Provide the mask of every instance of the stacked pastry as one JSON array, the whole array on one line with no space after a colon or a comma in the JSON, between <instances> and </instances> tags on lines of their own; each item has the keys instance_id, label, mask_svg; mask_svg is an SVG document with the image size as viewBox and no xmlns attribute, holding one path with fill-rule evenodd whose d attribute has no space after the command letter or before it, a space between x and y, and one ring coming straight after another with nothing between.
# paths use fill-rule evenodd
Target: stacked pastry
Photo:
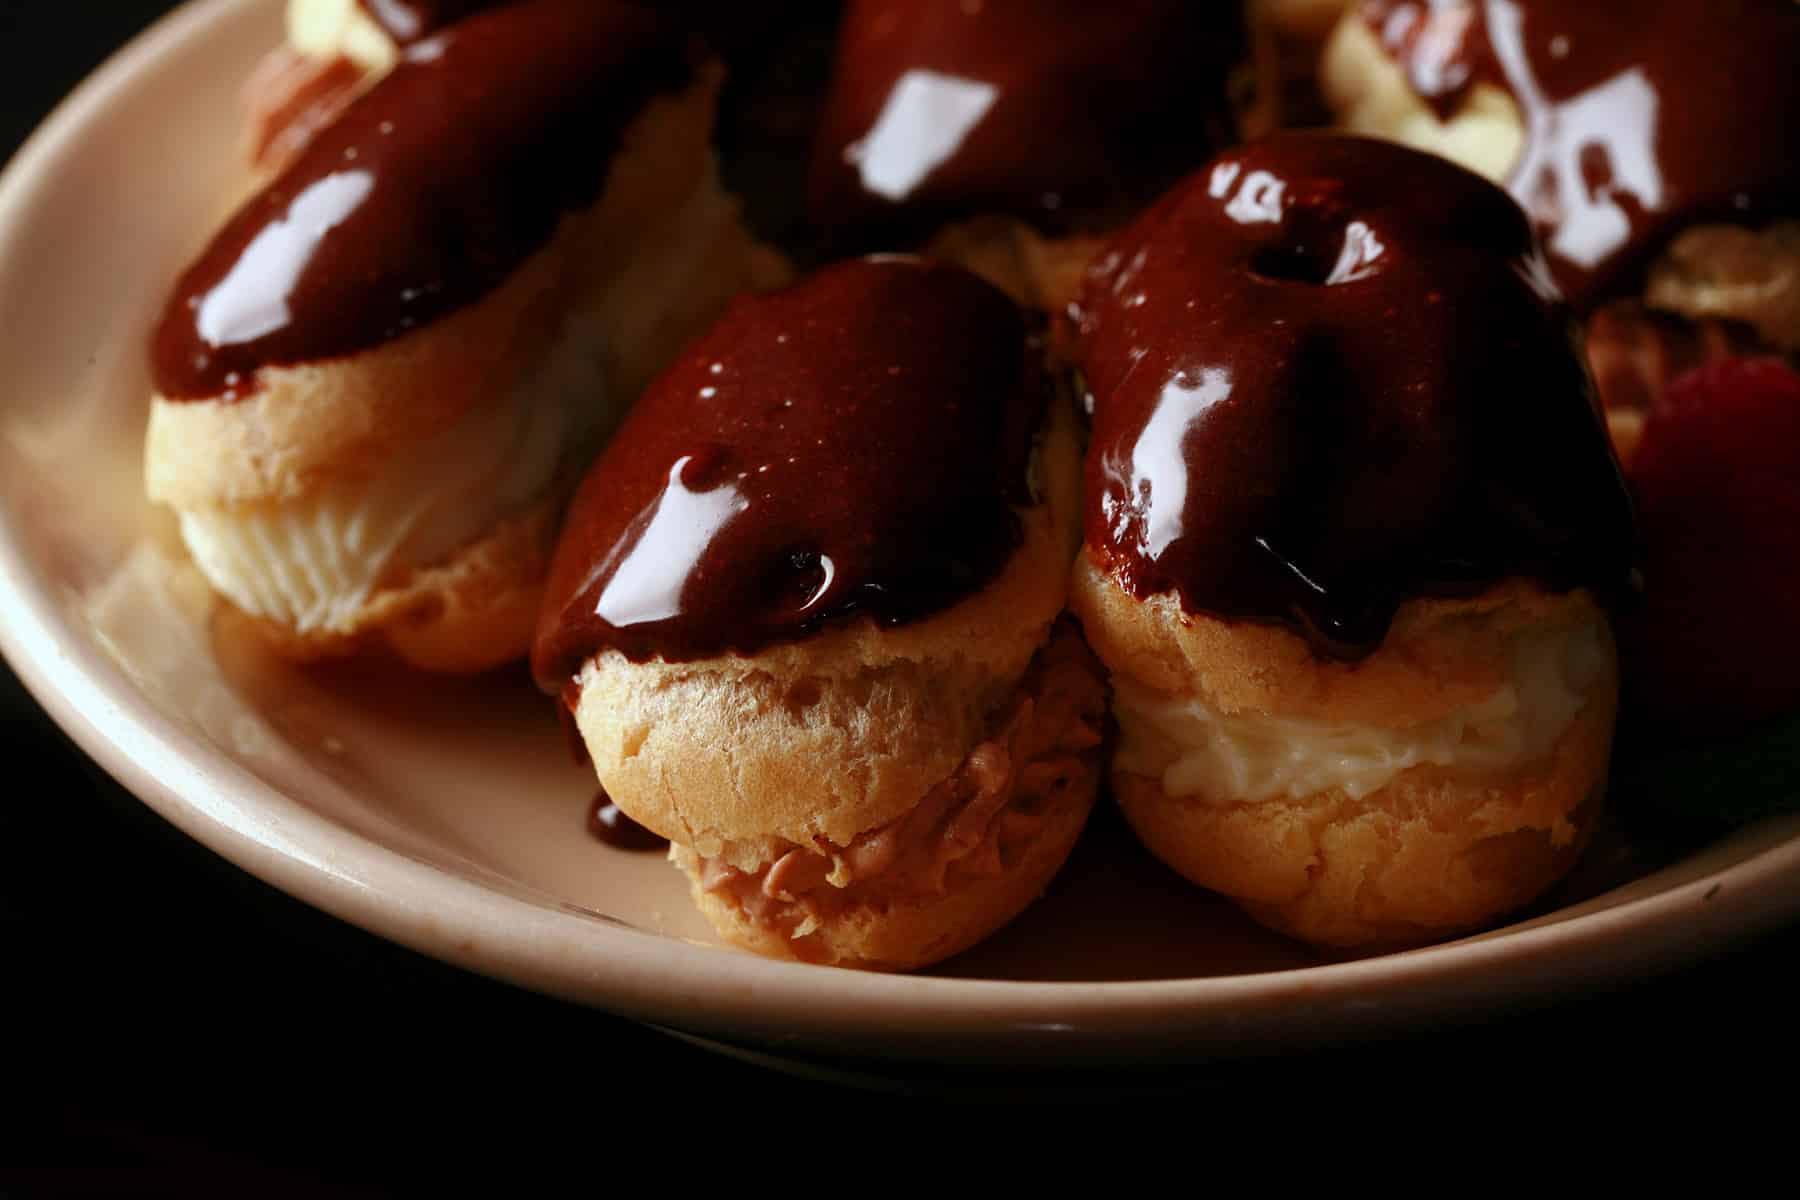
<instances>
[{"instance_id":1,"label":"stacked pastry","mask_svg":"<svg viewBox=\"0 0 1800 1200\"><path fill-rule=\"evenodd\" d=\"M852 1L809 178L814 220L836 246L923 246L975 269L907 256L855 258L719 310L771 274L717 180L710 141L721 70L655 6L588 0L447 3L295 0L289 47L262 81L255 139L264 182L177 283L157 332L147 477L212 584L280 649L299 657L379 649L431 670L480 670L530 651L536 681L565 705L617 810L667 839L697 903L727 940L765 954L859 968L917 969L968 948L1027 908L1069 856L1099 790L1111 690L1113 791L1145 846L1179 872L1291 936L1335 948L1412 944L1482 925L1531 901L1567 869L1595 825L1613 730L1619 675L1608 601L1631 586L1633 519L1558 284L1587 306L1662 250L1675 227L1652 202L1567 204L1566 155L1492 133L1514 115L1491 86L1516 58L1491 30L1433 79L1473 98L1442 144L1513 184L1518 198L1442 157L1363 137L1284 134L1253 142L1181 177L1227 137L1225 79L1241 11L1157 0L1122 5ZM1394 55L1440 53L1454 5L1367 5L1338 29L1326 84L1352 122L1414 137L1392 87L1427 106ZM1719 207L1704 170L1729 165L1755 208L1791 178L1725 155L1657 178L1682 222ZM1256 30L1308 37L1329 4L1258 5ZM1669 116L1658 152L1704 154L1690 118ZM1356 100L1353 64L1390 91ZM1084 470L1075 379L1092 420Z\"/></svg>"},{"instance_id":2,"label":"stacked pastry","mask_svg":"<svg viewBox=\"0 0 1800 1200\"><path fill-rule=\"evenodd\" d=\"M1257 919L1308 941L1344 947L1416 943L1483 923L1530 900L1569 867L1595 822L1614 720L1618 668L1603 598L1625 588L1632 562L1631 512L1562 309L1524 216L1500 189L1436 157L1363 138L1285 134L1224 154L1115 239L1095 265L1081 300L1077 358L1093 394L1084 544L1072 600L1093 647L1112 671L1120 736L1112 789L1147 847L1189 879L1232 897Z\"/></svg>"},{"instance_id":3,"label":"stacked pastry","mask_svg":"<svg viewBox=\"0 0 1800 1200\"><path fill-rule=\"evenodd\" d=\"M854 967L900 969L933 963L982 939L1038 896L1072 848L1095 797L1104 694L1097 667L1063 614L1078 522L1079 452L1073 414L1020 310L1001 292L958 268L888 257L844 262L769 296L742 300L651 386L583 483L558 550L533 656L538 682L570 706L604 788L621 811L668 839L698 903L728 940L768 954Z\"/></svg>"},{"instance_id":4,"label":"stacked pastry","mask_svg":"<svg viewBox=\"0 0 1800 1200\"><path fill-rule=\"evenodd\" d=\"M177 511L185 541L208 580L283 650L302 658L379 646L430 669L477 670L519 657L528 646L559 510L579 472L647 378L729 297L754 282L761 259L717 181L710 136L720 73L674 24L641 7L589 0L531 0L476 13L401 51L239 209L176 284L153 341L154 386L147 450L148 493Z\"/></svg>"}]
</instances>

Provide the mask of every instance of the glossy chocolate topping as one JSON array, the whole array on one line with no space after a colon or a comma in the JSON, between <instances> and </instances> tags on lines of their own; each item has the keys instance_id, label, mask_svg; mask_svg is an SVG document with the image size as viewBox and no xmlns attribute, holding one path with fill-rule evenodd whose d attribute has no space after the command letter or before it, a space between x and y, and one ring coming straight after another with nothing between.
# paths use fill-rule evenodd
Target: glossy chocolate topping
<instances>
[{"instance_id":1,"label":"glossy chocolate topping","mask_svg":"<svg viewBox=\"0 0 1800 1200\"><path fill-rule=\"evenodd\" d=\"M1039 347L1019 310L1003 294L958 268L885 257L832 265L780 293L741 299L646 392L589 474L570 512L553 564L532 662L541 687L555 692L588 655L610 647L635 660L686 661L803 638L828 622L864 613L889 626L941 611L990 582L1020 543L1021 525L1013 507L1031 503L1025 471L1048 391Z\"/></svg>"},{"instance_id":2,"label":"glossy chocolate topping","mask_svg":"<svg viewBox=\"0 0 1800 1200\"><path fill-rule=\"evenodd\" d=\"M152 367L156 390L168 398L231 398L252 388L257 369L340 357L381 344L484 296L549 240L562 216L595 202L624 128L656 91L678 86L689 76L685 41L668 23L640 8L598 0L526 0L474 16L406 51L397 67L318 135L272 184L243 206L178 282L152 341Z\"/></svg>"},{"instance_id":3,"label":"glossy chocolate topping","mask_svg":"<svg viewBox=\"0 0 1800 1200\"><path fill-rule=\"evenodd\" d=\"M1418 595L1470 593L1510 576L1534 577L1554 589L1623 587L1633 563L1632 513L1563 306L1557 301L1525 217L1502 190L1444 160L1380 141L1288 133L1222 155L1116 238L1092 268L1082 303L1078 353L1096 408L1087 466L1086 542L1099 564L1137 597L1174 591L1187 612L1292 625L1330 657L1357 658L1376 649L1401 602Z\"/></svg>"},{"instance_id":4,"label":"glossy chocolate topping","mask_svg":"<svg viewBox=\"0 0 1800 1200\"><path fill-rule=\"evenodd\" d=\"M1520 106L1526 128L1525 147L1507 186L1535 220L1559 283L1583 311L1605 296L1633 286L1646 261L1681 227L1712 216L1753 221L1800 211L1800 155L1795 152L1795 131L1800 129L1800 6L1789 0L1400 0L1368 0L1362 13L1422 95L1447 116L1477 82L1504 88Z\"/></svg>"},{"instance_id":5,"label":"glossy chocolate topping","mask_svg":"<svg viewBox=\"0 0 1800 1200\"><path fill-rule=\"evenodd\" d=\"M841 30L834 76L815 143L809 200L815 223L829 234L866 240L917 235L946 220L993 212L1019 215L1053 231L1115 225L1225 142L1225 73L1237 35L1238 5L1171 0L850 0Z\"/></svg>"},{"instance_id":6,"label":"glossy chocolate topping","mask_svg":"<svg viewBox=\"0 0 1800 1200\"><path fill-rule=\"evenodd\" d=\"M404 46L431 34L481 9L493 7L508 0L358 0L359 6L397 43Z\"/></svg>"}]
</instances>

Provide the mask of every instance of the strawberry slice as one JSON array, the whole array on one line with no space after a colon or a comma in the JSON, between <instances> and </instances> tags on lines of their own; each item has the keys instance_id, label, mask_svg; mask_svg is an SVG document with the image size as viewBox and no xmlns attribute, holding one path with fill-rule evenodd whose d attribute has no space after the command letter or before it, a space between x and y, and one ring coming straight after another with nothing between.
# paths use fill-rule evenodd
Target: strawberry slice
<instances>
[{"instance_id":1,"label":"strawberry slice","mask_svg":"<svg viewBox=\"0 0 1800 1200\"><path fill-rule=\"evenodd\" d=\"M1630 471L1646 548L1645 606L1624 622L1628 696L1658 723L1711 732L1800 707L1800 375L1778 358L1744 358L1709 363L1677 376L1653 406Z\"/></svg>"}]
</instances>

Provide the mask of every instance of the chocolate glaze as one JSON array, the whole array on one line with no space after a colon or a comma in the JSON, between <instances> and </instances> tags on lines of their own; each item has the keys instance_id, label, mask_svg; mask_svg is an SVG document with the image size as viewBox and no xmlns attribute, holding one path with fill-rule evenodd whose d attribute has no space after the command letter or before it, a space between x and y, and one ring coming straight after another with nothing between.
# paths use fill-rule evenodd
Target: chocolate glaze
<instances>
[{"instance_id":1,"label":"chocolate glaze","mask_svg":"<svg viewBox=\"0 0 1800 1200\"><path fill-rule=\"evenodd\" d=\"M863 613L888 626L928 616L980 589L998 573L1022 539L1016 507L1031 503L1025 472L1048 388L1039 348L1018 308L999 291L958 268L889 257L838 263L777 294L743 298L648 389L590 472L571 508L553 564L532 659L539 685L554 693L587 656L610 647L635 660L687 661L804 638L828 623Z\"/></svg>"},{"instance_id":2,"label":"chocolate glaze","mask_svg":"<svg viewBox=\"0 0 1800 1200\"><path fill-rule=\"evenodd\" d=\"M1634 285L1646 262L1680 227L1713 216L1749 221L1800 211L1800 156L1794 153L1795 130L1800 128L1800 6L1789 0L1436 0L1365 0L1362 13L1420 93L1447 117L1476 83L1489 82L1507 91L1520 106L1526 129L1525 149L1507 184L1537 224L1558 281L1579 309Z\"/></svg>"},{"instance_id":3,"label":"chocolate glaze","mask_svg":"<svg viewBox=\"0 0 1800 1200\"><path fill-rule=\"evenodd\" d=\"M1014 213L1052 231L1113 226L1227 141L1225 74L1239 33L1240 6L1175 0L850 0L840 32L836 67L814 146L809 202L816 225L841 240L905 242L943 221L983 213Z\"/></svg>"},{"instance_id":4,"label":"chocolate glaze","mask_svg":"<svg viewBox=\"0 0 1800 1200\"><path fill-rule=\"evenodd\" d=\"M508 0L358 0L359 6L397 43L404 46L421 39L477 11L495 6Z\"/></svg>"},{"instance_id":5,"label":"chocolate glaze","mask_svg":"<svg viewBox=\"0 0 1800 1200\"><path fill-rule=\"evenodd\" d=\"M655 92L679 86L689 75L685 39L667 22L641 8L598 0L524 0L468 19L407 51L398 66L319 134L273 183L241 208L176 285L152 342L153 379L159 393L170 398L232 398L254 387L258 368L339 358L383 343L483 297L549 240L563 214L594 203L624 128Z\"/></svg>"},{"instance_id":6,"label":"chocolate glaze","mask_svg":"<svg viewBox=\"0 0 1800 1200\"><path fill-rule=\"evenodd\" d=\"M601 788L597 792L589 811L588 832L600 842L617 849L635 852L644 852L668 849L668 840L638 824L615 805L605 789Z\"/></svg>"},{"instance_id":7,"label":"chocolate glaze","mask_svg":"<svg viewBox=\"0 0 1800 1200\"><path fill-rule=\"evenodd\" d=\"M1092 268L1080 308L1077 352L1096 406L1087 466L1086 542L1097 562L1135 596L1174 592L1187 612L1291 625L1326 656L1357 659L1378 647L1400 603L1418 595L1471 593L1509 576L1532 576L1554 589L1623 587L1632 567L1632 514L1564 308L1556 298L1525 217L1500 189L1443 160L1387 143L1332 135L1281 134L1219 157L1116 238Z\"/></svg>"}]
</instances>

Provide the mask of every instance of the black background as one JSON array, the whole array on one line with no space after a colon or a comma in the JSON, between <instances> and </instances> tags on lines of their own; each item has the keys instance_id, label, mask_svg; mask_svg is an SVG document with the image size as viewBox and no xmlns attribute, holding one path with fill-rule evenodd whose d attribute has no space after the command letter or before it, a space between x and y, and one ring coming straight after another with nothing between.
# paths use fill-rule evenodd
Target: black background
<instances>
[{"instance_id":1,"label":"black background","mask_svg":"<svg viewBox=\"0 0 1800 1200\"><path fill-rule=\"evenodd\" d=\"M708 1148L747 1132L761 1136L761 1153L737 1163L753 1177L791 1173L833 1129L873 1161L955 1144L1040 1163L1129 1144L1145 1121L1176 1114L1229 1154L1213 1136L1239 1125L1452 1122L1473 1131L1558 1119L1556 1141L1624 1102L1697 1114L1737 1105L1735 1083L1792 1077L1800 927L1716 954L1701 966L1519 1015L1465 1014L1456 1025L1307 1056L1122 1079L952 1079L923 1064L904 1090L868 1090L791 1078L711 1055L616 1018L531 995L423 959L297 904L188 841L93 767L0 667L0 733L6 753L0 803L0 1081L14 1114L0 1122L0 1194L376 1194L413 1189L424 1175L491 1157L518 1169L573 1158L596 1187L612 1191L626 1161L702 1186L737 1187L737 1171L710 1164ZM50 107L111 50L170 6L153 0L0 0L0 156L8 155ZM1041 1135L1021 1145L995 1129L1023 1115ZM1058 1127L1080 1130L1066 1142L1040 1136ZM925 1141L896 1131L923 1125Z\"/></svg>"}]
</instances>

